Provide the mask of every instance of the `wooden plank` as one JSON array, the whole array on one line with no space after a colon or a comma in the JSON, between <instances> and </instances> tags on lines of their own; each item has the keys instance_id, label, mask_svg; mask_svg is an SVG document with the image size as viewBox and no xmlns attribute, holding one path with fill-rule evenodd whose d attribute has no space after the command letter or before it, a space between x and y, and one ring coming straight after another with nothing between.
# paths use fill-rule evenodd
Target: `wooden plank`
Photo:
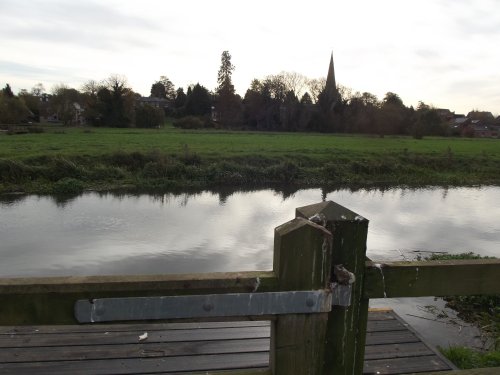
<instances>
[{"instance_id":1,"label":"wooden plank","mask_svg":"<svg viewBox=\"0 0 500 375\"><path fill-rule=\"evenodd\" d=\"M193 373L189 373L189 375L272 375L271 370L268 368L262 368L262 369L240 370L236 370L211 371L200 373L199 372ZM170 373L170 375L186 375L185 371L184 373Z\"/></svg>"},{"instance_id":2,"label":"wooden plank","mask_svg":"<svg viewBox=\"0 0 500 375\"><path fill-rule=\"evenodd\" d=\"M407 330L403 331L399 331L377 332L367 332L366 337L366 345L395 344L416 342L421 341L411 332Z\"/></svg>"},{"instance_id":3,"label":"wooden plank","mask_svg":"<svg viewBox=\"0 0 500 375\"><path fill-rule=\"evenodd\" d=\"M387 320L394 320L396 319L392 310L387 310L383 312L369 312L368 317L368 321Z\"/></svg>"},{"instance_id":4,"label":"wooden plank","mask_svg":"<svg viewBox=\"0 0 500 375\"><path fill-rule=\"evenodd\" d=\"M52 334L39 334L30 336L22 335L4 335L0 337L0 348L14 348L43 346L88 345L131 344L139 342L139 336L138 332L93 332L91 333L67 333L58 335ZM239 327L233 328L193 330L188 329L184 330L160 331L148 332L148 342L155 342L159 343L164 342L199 341L237 339L262 338L269 338L270 331L268 327Z\"/></svg>"},{"instance_id":5,"label":"wooden plank","mask_svg":"<svg viewBox=\"0 0 500 375\"><path fill-rule=\"evenodd\" d=\"M500 294L500 259L483 259L477 260L426 261L422 262L400 262L382 263L366 262L364 290L366 298L384 298L432 296L490 294Z\"/></svg>"},{"instance_id":6,"label":"wooden plank","mask_svg":"<svg viewBox=\"0 0 500 375\"><path fill-rule=\"evenodd\" d=\"M396 319L392 319L390 320L369 320L367 326L367 332L393 331L396 331L407 330L407 327Z\"/></svg>"},{"instance_id":7,"label":"wooden plank","mask_svg":"<svg viewBox=\"0 0 500 375\"><path fill-rule=\"evenodd\" d=\"M275 229L274 260L273 269L277 276L280 289L289 290L315 290L327 288L330 279L331 261L331 233L324 228L307 220L301 218L297 218ZM271 369L277 374L305 374L314 375L322 373L324 346L324 340L329 313L325 313L280 315L272 326L271 358Z\"/></svg>"},{"instance_id":8,"label":"wooden plank","mask_svg":"<svg viewBox=\"0 0 500 375\"><path fill-rule=\"evenodd\" d=\"M368 310L368 299L364 297L363 292L366 252L366 242L368 227L368 221L356 213L333 202L329 201L295 209L297 217L310 218L314 216L323 221L326 227L333 234L332 253L332 264L337 265L342 265L349 271L354 273L356 280L352 287L351 304L348 308L334 306L329 314L326 338L324 373L343 374L360 374L363 366L364 347Z\"/></svg>"},{"instance_id":9,"label":"wooden plank","mask_svg":"<svg viewBox=\"0 0 500 375\"><path fill-rule=\"evenodd\" d=\"M436 355L424 356L409 358L395 358L391 359L369 360L365 361L363 373L367 374L397 374L425 372L432 371L448 370L449 366Z\"/></svg>"},{"instance_id":10,"label":"wooden plank","mask_svg":"<svg viewBox=\"0 0 500 375\"><path fill-rule=\"evenodd\" d=\"M0 278L0 295L13 294L81 293L106 292L162 292L171 291L169 295L184 294L188 291L193 291L197 294L204 290L207 294L211 291L223 291L234 290L238 292L247 292L253 290L259 277L259 290L270 289L275 292L276 280L272 271L249 271L245 272L225 272L194 274L131 275L44 277L14 278Z\"/></svg>"},{"instance_id":11,"label":"wooden plank","mask_svg":"<svg viewBox=\"0 0 500 375\"><path fill-rule=\"evenodd\" d=\"M203 329L220 328L243 327L270 327L270 321L249 321L202 322L188 323L153 323L131 324L93 324L71 325L41 326L0 326L0 335L23 334L29 335L47 333L52 333L56 334L63 333L77 333L100 332L134 332L155 331L169 330L188 329Z\"/></svg>"},{"instance_id":12,"label":"wooden plank","mask_svg":"<svg viewBox=\"0 0 500 375\"><path fill-rule=\"evenodd\" d=\"M102 374L136 374L170 372L222 370L227 369L264 368L268 366L269 357L269 353L264 352L260 353L247 353L212 355L188 356L135 359L115 359L80 361L45 362L27 363L0 363L0 373L5 374L84 374L88 375L93 374L97 375Z\"/></svg>"},{"instance_id":13,"label":"wooden plank","mask_svg":"<svg viewBox=\"0 0 500 375\"><path fill-rule=\"evenodd\" d=\"M154 343L148 343L146 339L145 343L124 344L88 345L66 346L34 347L9 348L0 351L0 363L17 362L67 361L76 360L112 359L125 358L145 358L190 355L241 353L260 352L268 352L270 348L270 338L260 339L228 340L205 341Z\"/></svg>"},{"instance_id":14,"label":"wooden plank","mask_svg":"<svg viewBox=\"0 0 500 375\"><path fill-rule=\"evenodd\" d=\"M427 347L424 343L420 342L413 342L409 343L394 344L372 345L367 345L365 349L365 355L364 359L367 360L381 359L388 358L396 358L411 357L427 355L434 355L434 352Z\"/></svg>"},{"instance_id":15,"label":"wooden plank","mask_svg":"<svg viewBox=\"0 0 500 375\"><path fill-rule=\"evenodd\" d=\"M425 374L426 375L496 375L500 374L500 367L496 367L492 368L481 368L475 369L457 370L449 371L429 372L425 372ZM420 375L424 375L424 374L418 374Z\"/></svg>"},{"instance_id":16,"label":"wooden plank","mask_svg":"<svg viewBox=\"0 0 500 375\"><path fill-rule=\"evenodd\" d=\"M2 299L0 306L0 325L67 324L76 324L73 308L76 300L112 297L127 297L173 295L233 293L253 292L257 287L260 292L271 291L277 291L277 281L273 272L236 272L234 273L214 273L200 274L136 276L132 275L122 276L55 277L47 278L6 278L0 279L0 295Z\"/></svg>"}]
</instances>

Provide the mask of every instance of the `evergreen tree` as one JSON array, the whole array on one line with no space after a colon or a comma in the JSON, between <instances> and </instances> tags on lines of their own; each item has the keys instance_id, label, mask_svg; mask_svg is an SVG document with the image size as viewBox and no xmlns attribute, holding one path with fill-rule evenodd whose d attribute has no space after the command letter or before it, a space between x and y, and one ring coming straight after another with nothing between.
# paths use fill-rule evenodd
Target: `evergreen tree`
<instances>
[{"instance_id":1,"label":"evergreen tree","mask_svg":"<svg viewBox=\"0 0 500 375\"><path fill-rule=\"evenodd\" d=\"M13 98L14 96L14 94L9 84L7 83L5 87L2 91L5 96L9 98Z\"/></svg>"},{"instance_id":2,"label":"evergreen tree","mask_svg":"<svg viewBox=\"0 0 500 375\"><path fill-rule=\"evenodd\" d=\"M160 76L160 80L154 83L151 88L150 95L151 97L155 97L159 98L168 99L173 101L176 97L175 87L173 83L165 76Z\"/></svg>"},{"instance_id":3,"label":"evergreen tree","mask_svg":"<svg viewBox=\"0 0 500 375\"><path fill-rule=\"evenodd\" d=\"M241 118L241 100L235 93L234 87L232 83L232 73L235 68L231 61L231 56L228 51L224 51L221 56L221 64L218 73L218 86L216 90L217 97L216 104L216 108L220 122L226 126L232 126L239 125Z\"/></svg>"},{"instance_id":4,"label":"evergreen tree","mask_svg":"<svg viewBox=\"0 0 500 375\"><path fill-rule=\"evenodd\" d=\"M187 96L185 108L185 114L188 115L200 116L207 115L211 113L212 100L209 91L198 83L191 89L188 89L189 96Z\"/></svg>"}]
</instances>

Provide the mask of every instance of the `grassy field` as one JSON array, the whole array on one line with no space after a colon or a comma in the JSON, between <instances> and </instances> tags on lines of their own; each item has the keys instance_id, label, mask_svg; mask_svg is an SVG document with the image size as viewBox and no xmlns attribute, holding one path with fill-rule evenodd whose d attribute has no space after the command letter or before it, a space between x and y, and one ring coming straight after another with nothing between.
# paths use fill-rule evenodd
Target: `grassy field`
<instances>
[{"instance_id":1,"label":"grassy field","mask_svg":"<svg viewBox=\"0 0 500 375\"><path fill-rule=\"evenodd\" d=\"M105 189L123 185L136 187L153 186L159 187L188 186L267 184L281 183L304 185L359 185L364 186L377 184L442 185L500 184L500 139L430 138L418 140L408 137L381 137L299 133L282 133L205 130L180 130L167 126L161 129L69 128L46 125L44 132L12 135L0 134L0 192L20 191L49 192L62 179L73 179L65 184L69 187Z\"/></svg>"},{"instance_id":2,"label":"grassy field","mask_svg":"<svg viewBox=\"0 0 500 375\"><path fill-rule=\"evenodd\" d=\"M234 132L221 131L181 130L170 127L159 129L76 128L49 127L46 132L39 134L29 134L9 136L0 136L0 158L17 159L26 159L32 157L56 155L69 156L77 156L81 155L96 156L117 151L130 152L136 151L145 152L156 150L167 153L178 153L183 151L185 144L193 152L205 157L225 157L255 155L271 157L279 156L302 155L322 161L328 160L336 155L365 156L373 153L384 154L407 152L436 155L451 152L459 156L471 156L486 155L500 159L500 141L495 139L443 138L426 138L422 140L416 140L410 137L381 137L339 135L308 133Z\"/></svg>"}]
</instances>

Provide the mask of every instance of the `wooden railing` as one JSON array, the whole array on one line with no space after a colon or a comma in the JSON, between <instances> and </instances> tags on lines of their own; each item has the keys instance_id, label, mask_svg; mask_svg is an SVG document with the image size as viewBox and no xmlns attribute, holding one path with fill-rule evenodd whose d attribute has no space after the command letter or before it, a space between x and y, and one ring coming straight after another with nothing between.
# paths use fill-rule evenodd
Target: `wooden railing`
<instances>
[{"instance_id":1,"label":"wooden railing","mask_svg":"<svg viewBox=\"0 0 500 375\"><path fill-rule=\"evenodd\" d=\"M336 306L313 313L276 313L248 315L244 319L269 319L273 321L271 335L271 372L275 374L362 374L369 298L483 294L500 294L500 260L409 262L377 263L366 260L367 219L333 202L324 202L296 209L296 218L275 229L274 260L273 271L174 275L136 276L104 276L0 279L0 325L47 324L75 324L75 302L81 300L93 301L107 298L161 296L193 296L265 294L299 291L319 291L328 294L336 287L350 288L350 306ZM334 273L334 266L341 265L355 276L348 281L342 279L342 275ZM214 306L203 306L209 310ZM231 318L223 317L219 321Z\"/></svg>"}]
</instances>

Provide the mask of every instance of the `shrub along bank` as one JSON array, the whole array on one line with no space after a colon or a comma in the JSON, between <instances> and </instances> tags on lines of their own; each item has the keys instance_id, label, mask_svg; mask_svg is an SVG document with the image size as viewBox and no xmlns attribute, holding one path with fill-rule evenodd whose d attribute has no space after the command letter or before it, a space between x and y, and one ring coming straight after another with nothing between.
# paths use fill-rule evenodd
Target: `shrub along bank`
<instances>
[{"instance_id":1,"label":"shrub along bank","mask_svg":"<svg viewBox=\"0 0 500 375\"><path fill-rule=\"evenodd\" d=\"M471 140L439 138L416 141L408 137L383 139L370 137L314 134L204 131L189 131L174 129L93 129L57 128L38 133L15 135L0 134L0 193L13 192L49 193L90 189L106 190L119 187L152 188L206 188L220 186L256 186L287 185L301 187L342 187L450 185L500 184L500 140Z\"/></svg>"}]
</instances>

